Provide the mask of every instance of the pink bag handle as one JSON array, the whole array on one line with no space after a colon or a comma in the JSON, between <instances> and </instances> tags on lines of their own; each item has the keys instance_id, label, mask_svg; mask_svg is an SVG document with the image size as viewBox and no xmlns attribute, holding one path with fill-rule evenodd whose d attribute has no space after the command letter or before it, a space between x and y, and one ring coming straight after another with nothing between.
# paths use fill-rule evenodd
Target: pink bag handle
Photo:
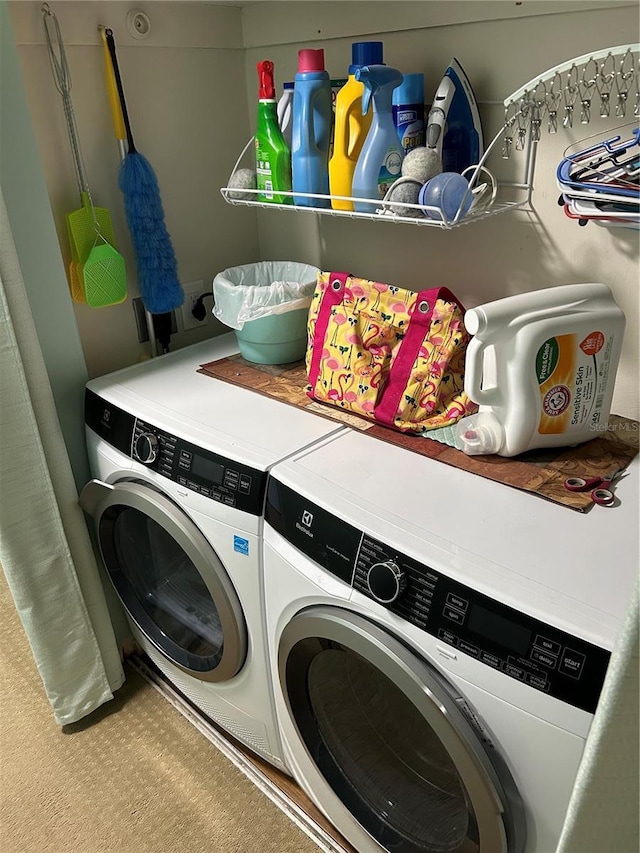
<instances>
[{"instance_id":1,"label":"pink bag handle","mask_svg":"<svg viewBox=\"0 0 640 853\"><path fill-rule=\"evenodd\" d=\"M312 347L312 356L309 369L308 378L311 388L306 393L313 398L317 382L320 374L323 346L332 309L334 305L342 304L346 290L346 283L351 274L343 272L332 272L329 277L328 283L323 293L320 306L316 320L313 339L310 343Z\"/></svg>"},{"instance_id":2,"label":"pink bag handle","mask_svg":"<svg viewBox=\"0 0 640 853\"><path fill-rule=\"evenodd\" d=\"M437 299L443 299L458 305L464 313L465 309L449 289L442 287L418 292L413 311L404 337L392 366L387 384L382 393L381 399L374 412L377 421L391 427L394 426L395 417L412 370L431 322Z\"/></svg>"}]
</instances>

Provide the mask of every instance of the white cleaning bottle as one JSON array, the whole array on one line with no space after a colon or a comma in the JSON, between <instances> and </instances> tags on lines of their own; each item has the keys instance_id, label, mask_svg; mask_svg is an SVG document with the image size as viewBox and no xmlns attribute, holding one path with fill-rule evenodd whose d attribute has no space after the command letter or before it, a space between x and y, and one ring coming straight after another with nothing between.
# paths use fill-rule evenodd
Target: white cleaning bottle
<instances>
[{"instance_id":1,"label":"white cleaning bottle","mask_svg":"<svg viewBox=\"0 0 640 853\"><path fill-rule=\"evenodd\" d=\"M573 445L595 438L608 421L626 320L606 284L591 283L555 287L506 298L466 311L464 319L465 327L473 337L467 348L464 385L466 393L479 407L479 413L462 419L456 426L457 440L466 454L496 454L510 457L534 448Z\"/></svg>"},{"instance_id":2,"label":"white cleaning bottle","mask_svg":"<svg viewBox=\"0 0 640 853\"><path fill-rule=\"evenodd\" d=\"M392 103L392 94L394 89L402 83L403 75L398 70L384 65L368 65L357 69L354 77L365 85L362 103L362 114L366 115L373 100L373 116L371 125L356 164L352 185L353 198L376 200L375 204L358 201L354 202L355 212L374 213L390 187L400 175L404 152L393 120Z\"/></svg>"},{"instance_id":3,"label":"white cleaning bottle","mask_svg":"<svg viewBox=\"0 0 640 853\"><path fill-rule=\"evenodd\" d=\"M277 104L277 115L280 128L289 149L291 149L292 137L293 96L294 92L294 82L285 82L283 85L283 92Z\"/></svg>"}]
</instances>

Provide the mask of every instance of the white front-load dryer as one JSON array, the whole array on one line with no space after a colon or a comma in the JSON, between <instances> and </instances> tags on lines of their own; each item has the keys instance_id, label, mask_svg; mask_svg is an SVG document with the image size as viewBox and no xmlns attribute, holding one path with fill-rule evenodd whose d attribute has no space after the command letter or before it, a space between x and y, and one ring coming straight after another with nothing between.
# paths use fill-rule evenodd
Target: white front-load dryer
<instances>
[{"instance_id":1,"label":"white front-load dryer","mask_svg":"<svg viewBox=\"0 0 640 853\"><path fill-rule=\"evenodd\" d=\"M277 465L270 474L265 512L264 559L266 622L276 705L285 759L297 781L339 831L362 853L555 853L585 743L638 566L638 464L617 484L618 504L583 514L351 431Z\"/></svg>"},{"instance_id":2,"label":"white front-load dryer","mask_svg":"<svg viewBox=\"0 0 640 853\"><path fill-rule=\"evenodd\" d=\"M261 594L261 537L267 473L274 463L340 429L335 423L198 372L200 365L236 353L235 335L226 335L88 382L85 399L86 438L93 480L82 490L81 505L92 516L103 565L126 611L132 634L156 667L204 714L273 764L283 767L267 665Z\"/></svg>"}]
</instances>

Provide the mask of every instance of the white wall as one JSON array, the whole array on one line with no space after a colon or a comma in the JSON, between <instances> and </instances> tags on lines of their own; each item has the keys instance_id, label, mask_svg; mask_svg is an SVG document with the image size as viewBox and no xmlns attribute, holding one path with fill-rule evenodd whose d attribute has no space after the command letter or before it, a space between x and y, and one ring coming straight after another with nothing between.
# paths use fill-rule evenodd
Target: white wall
<instances>
[{"instance_id":1,"label":"white wall","mask_svg":"<svg viewBox=\"0 0 640 853\"><path fill-rule=\"evenodd\" d=\"M218 193L254 126L257 95L256 61L268 57L276 63L276 84L293 78L299 47L323 47L331 76L345 76L353 40L380 38L384 42L386 63L406 72L423 71L429 101L452 55L460 59L474 87L488 138L502 122L501 101L523 84L558 63L590 51L638 40L639 5L629 2L469 2L415 2L320 2L252 3L241 9L200 3L148 2L134 5L148 12L153 26L150 39L138 43L126 33L125 17L132 4L115 2L52 2L68 42L75 105L91 183L100 202L111 210L122 250L134 270L116 177L118 159L105 97L97 25L104 22L114 29L136 142L156 170L183 282L201 278L208 282L222 268L258 259L291 258L415 288L438 284L448 285L469 307L505 295L559 284L598 280L609 284L629 323L612 408L620 414L638 418L638 241L636 232L575 225L558 208L555 169L566 147L589 136L615 133L616 122L581 124L542 139L539 147L531 213L511 213L450 231L406 225L319 216L299 211L261 211L225 204ZM27 90L61 243L65 254L64 213L77 203L60 101L52 82L43 41L39 2L10 3ZM74 305L90 376L136 361L147 347L138 345L130 302L106 310ZM507 164L498 155L490 165L503 178L521 170L516 153ZM175 336L174 347L197 341L198 331Z\"/></svg>"}]
</instances>

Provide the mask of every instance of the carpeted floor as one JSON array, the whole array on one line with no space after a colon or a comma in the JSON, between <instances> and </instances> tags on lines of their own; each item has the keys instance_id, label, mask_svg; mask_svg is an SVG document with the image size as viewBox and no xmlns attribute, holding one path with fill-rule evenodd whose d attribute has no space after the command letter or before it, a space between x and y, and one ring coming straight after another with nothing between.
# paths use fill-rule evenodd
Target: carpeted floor
<instances>
[{"instance_id":1,"label":"carpeted floor","mask_svg":"<svg viewBox=\"0 0 640 853\"><path fill-rule=\"evenodd\" d=\"M134 671L127 667L127 682L112 701L81 722L62 729L54 722L35 664L4 579L0 571L0 849L4 853L254 853L318 853L318 847L152 687Z\"/></svg>"}]
</instances>

